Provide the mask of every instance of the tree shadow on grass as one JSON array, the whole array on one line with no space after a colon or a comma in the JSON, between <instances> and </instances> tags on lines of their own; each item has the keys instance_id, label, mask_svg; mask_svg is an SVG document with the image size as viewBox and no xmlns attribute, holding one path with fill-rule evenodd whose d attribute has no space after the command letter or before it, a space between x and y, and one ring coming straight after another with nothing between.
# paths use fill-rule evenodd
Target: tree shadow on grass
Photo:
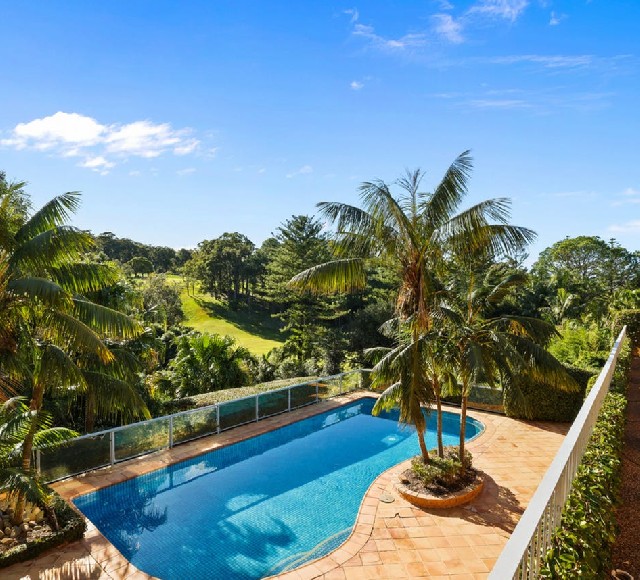
<instances>
[{"instance_id":1,"label":"tree shadow on grass","mask_svg":"<svg viewBox=\"0 0 640 580\"><path fill-rule=\"evenodd\" d=\"M196 304L204 310L210 317L222 319L239 329L263 339L271 340L279 342L283 342L283 336L281 332L279 323L275 320L266 312L257 312L244 308L234 311L222 304L217 302L199 297L193 297Z\"/></svg>"}]
</instances>

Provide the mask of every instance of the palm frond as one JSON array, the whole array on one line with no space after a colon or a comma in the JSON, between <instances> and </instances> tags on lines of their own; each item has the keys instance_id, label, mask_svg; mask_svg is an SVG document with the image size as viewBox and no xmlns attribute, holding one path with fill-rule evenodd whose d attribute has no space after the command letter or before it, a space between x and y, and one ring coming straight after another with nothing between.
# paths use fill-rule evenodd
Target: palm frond
<instances>
[{"instance_id":1,"label":"palm frond","mask_svg":"<svg viewBox=\"0 0 640 580\"><path fill-rule=\"evenodd\" d=\"M95 412L98 416L110 413L117 413L123 416L126 421L137 419L150 419L151 415L144 401L138 392L129 383L100 372L84 370L83 374L88 387L91 391L96 404Z\"/></svg>"},{"instance_id":2,"label":"palm frond","mask_svg":"<svg viewBox=\"0 0 640 580\"><path fill-rule=\"evenodd\" d=\"M473 164L469 149L460 154L449 167L441 181L435 189L433 193L423 204L422 211L425 223L431 224L433 228L438 228L447 223L467 193L467 183L473 169Z\"/></svg>"},{"instance_id":3,"label":"palm frond","mask_svg":"<svg viewBox=\"0 0 640 580\"><path fill-rule=\"evenodd\" d=\"M68 291L75 294L83 294L98 291L106 287L116 284L119 280L120 275L116 269L106 264L99 264L79 262L77 263L68 263L58 266L49 268L48 272L51 278L61 286Z\"/></svg>"},{"instance_id":4,"label":"palm frond","mask_svg":"<svg viewBox=\"0 0 640 580\"><path fill-rule=\"evenodd\" d=\"M319 294L346 293L364 289L366 282L364 263L360 258L351 258L331 261L308 269L294 276L289 282L290 287Z\"/></svg>"},{"instance_id":5,"label":"palm frond","mask_svg":"<svg viewBox=\"0 0 640 580\"><path fill-rule=\"evenodd\" d=\"M86 252L94 248L95 242L91 234L66 226L59 226L39 233L33 237L26 239L16 247L9 260L13 271L18 272L23 272L33 275L40 275L50 272L52 268L65 264L69 264L80 261L84 256Z\"/></svg>"},{"instance_id":6,"label":"palm frond","mask_svg":"<svg viewBox=\"0 0 640 580\"><path fill-rule=\"evenodd\" d=\"M78 319L97 332L112 338L127 339L135 338L144 333L144 329L142 325L125 314L110 308L93 303L79 298L74 298L74 312Z\"/></svg>"},{"instance_id":7,"label":"palm frond","mask_svg":"<svg viewBox=\"0 0 640 580\"><path fill-rule=\"evenodd\" d=\"M71 306L72 302L72 297L58 284L48 279L36 277L23 277L10 280L7 284L7 291L19 298L28 298L31 300L38 300L48 306L56 308L66 308Z\"/></svg>"},{"instance_id":8,"label":"palm frond","mask_svg":"<svg viewBox=\"0 0 640 580\"><path fill-rule=\"evenodd\" d=\"M62 446L70 440L79 436L78 432L68 428L60 427L52 427L47 429L39 431L35 434L33 442L35 447L45 452L52 449Z\"/></svg>"},{"instance_id":9,"label":"palm frond","mask_svg":"<svg viewBox=\"0 0 640 580\"><path fill-rule=\"evenodd\" d=\"M88 326L73 316L56 310L49 310L44 316L42 330L44 337L49 339L59 345L67 345L75 351L84 352L89 352L97 354L103 362L109 362L113 360L112 354L96 332Z\"/></svg>"},{"instance_id":10,"label":"palm frond","mask_svg":"<svg viewBox=\"0 0 640 580\"><path fill-rule=\"evenodd\" d=\"M76 364L65 350L54 344L49 343L44 345L40 351L38 369L35 378L36 382L40 383L51 389L65 389L70 387L74 387L78 389L83 389L84 385L84 379Z\"/></svg>"},{"instance_id":11,"label":"palm frond","mask_svg":"<svg viewBox=\"0 0 640 580\"><path fill-rule=\"evenodd\" d=\"M66 193L56 196L35 213L31 217L20 229L15 236L17 242L22 243L52 228L65 224L78 209L80 202L80 192L66 192Z\"/></svg>"}]
</instances>

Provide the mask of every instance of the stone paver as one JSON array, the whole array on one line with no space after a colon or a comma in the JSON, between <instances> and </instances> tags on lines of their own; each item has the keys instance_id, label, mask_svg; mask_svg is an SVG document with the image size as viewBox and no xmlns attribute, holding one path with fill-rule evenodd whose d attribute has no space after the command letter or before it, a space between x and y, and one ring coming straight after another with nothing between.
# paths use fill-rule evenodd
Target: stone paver
<instances>
[{"instance_id":1,"label":"stone paver","mask_svg":"<svg viewBox=\"0 0 640 580\"><path fill-rule=\"evenodd\" d=\"M560 445L568 425L517 421L498 415L474 411L470 415L485 423L485 432L467 445L474 456L474 464L486 474L485 487L481 494L470 506L437 511L414 508L396 493L393 480L409 463L400 464L381 475L372 485L363 500L357 522L349 539L334 552L307 565L277 577L283 580L305 580L313 578L328 580L345 580L371 578L416 578L420 577L465 579L486 578L510 534ZM60 482L54 486L61 495L68 499L206 452L333 408L364 395L359 393L311 406L115 466ZM6 568L0 574L3 579L132 579L152 578L131 565L90 523L85 539L47 553L34 560ZM384 500L393 499L389 504L380 500L384 493Z\"/></svg>"}]
</instances>

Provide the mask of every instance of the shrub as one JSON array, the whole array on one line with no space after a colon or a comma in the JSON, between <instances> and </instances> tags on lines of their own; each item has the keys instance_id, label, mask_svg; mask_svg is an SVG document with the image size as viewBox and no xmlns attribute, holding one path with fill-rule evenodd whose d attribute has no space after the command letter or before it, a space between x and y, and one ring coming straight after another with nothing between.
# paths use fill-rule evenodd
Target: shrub
<instances>
[{"instance_id":1,"label":"shrub","mask_svg":"<svg viewBox=\"0 0 640 580\"><path fill-rule=\"evenodd\" d=\"M530 420L538 420L561 421L569 422L574 420L583 402L588 383L595 371L564 365L566 370L578 384L579 389L574 392L561 391L546 383L532 380L526 377L521 377L516 385L504 385L504 405L506 416Z\"/></svg>"},{"instance_id":2,"label":"shrub","mask_svg":"<svg viewBox=\"0 0 640 580\"><path fill-rule=\"evenodd\" d=\"M314 380L317 377L303 376L286 379L280 379L258 384L251 386L214 391L171 401L164 404L163 411L167 414L203 407L248 396L281 388L288 386L300 384Z\"/></svg>"},{"instance_id":3,"label":"shrub","mask_svg":"<svg viewBox=\"0 0 640 580\"><path fill-rule=\"evenodd\" d=\"M467 451L465 451L464 463L460 461L459 450L457 447L446 447L443 459L436 455L432 455L429 463L425 464L421 456L416 457L412 460L411 469L413 474L421 483L425 487L436 493L441 493L463 487L468 480L468 472L472 466L472 455Z\"/></svg>"},{"instance_id":4,"label":"shrub","mask_svg":"<svg viewBox=\"0 0 640 580\"><path fill-rule=\"evenodd\" d=\"M59 531L49 536L40 538L26 544L21 544L8 550L0 555L0 567L5 567L16 563L35 558L48 549L59 546L66 543L78 540L82 538L86 529L86 524L85 519L72 508L59 496L55 494L54 506L60 528Z\"/></svg>"}]
</instances>

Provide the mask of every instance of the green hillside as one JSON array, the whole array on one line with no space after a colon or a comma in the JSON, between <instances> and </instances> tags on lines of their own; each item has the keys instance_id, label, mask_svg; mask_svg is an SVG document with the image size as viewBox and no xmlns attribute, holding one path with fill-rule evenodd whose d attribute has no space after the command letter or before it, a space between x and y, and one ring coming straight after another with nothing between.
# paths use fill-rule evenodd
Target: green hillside
<instances>
[{"instance_id":1,"label":"green hillside","mask_svg":"<svg viewBox=\"0 0 640 580\"><path fill-rule=\"evenodd\" d=\"M268 353L273 348L282 346L283 340L276 321L265 313L258 313L244 309L234 311L207 295L198 293L194 296L188 295L186 289L182 288L181 294L183 308L186 318L184 324L193 328L198 331L232 336L238 344L246 348L254 355L260 355Z\"/></svg>"}]
</instances>

